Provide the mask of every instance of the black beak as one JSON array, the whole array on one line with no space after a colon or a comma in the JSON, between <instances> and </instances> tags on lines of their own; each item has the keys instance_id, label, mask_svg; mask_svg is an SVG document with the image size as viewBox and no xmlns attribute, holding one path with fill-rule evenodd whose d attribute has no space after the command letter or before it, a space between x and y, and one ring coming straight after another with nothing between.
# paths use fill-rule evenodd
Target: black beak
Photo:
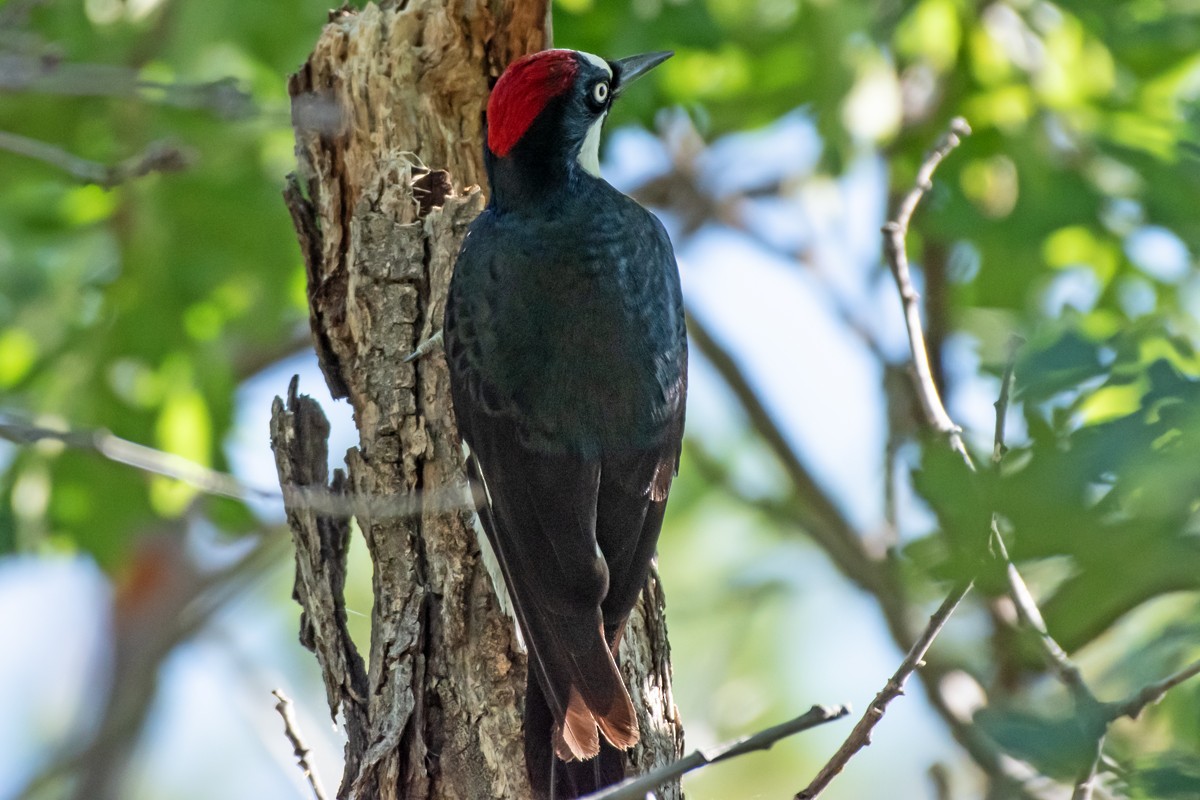
<instances>
[{"instance_id":1,"label":"black beak","mask_svg":"<svg viewBox=\"0 0 1200 800\"><path fill-rule=\"evenodd\" d=\"M613 93L614 97L618 96L634 81L674 55L673 51L659 51L629 57L615 61L609 62L614 74L614 86Z\"/></svg>"}]
</instances>

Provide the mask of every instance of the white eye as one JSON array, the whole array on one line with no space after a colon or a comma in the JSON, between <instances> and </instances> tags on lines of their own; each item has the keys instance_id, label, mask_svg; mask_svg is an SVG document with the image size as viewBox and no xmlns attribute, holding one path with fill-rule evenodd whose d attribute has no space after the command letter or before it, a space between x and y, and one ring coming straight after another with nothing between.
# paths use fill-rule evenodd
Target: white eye
<instances>
[{"instance_id":1,"label":"white eye","mask_svg":"<svg viewBox=\"0 0 1200 800\"><path fill-rule=\"evenodd\" d=\"M592 90L592 100L598 105L603 105L607 100L609 96L609 85L607 81L602 81L595 84Z\"/></svg>"}]
</instances>

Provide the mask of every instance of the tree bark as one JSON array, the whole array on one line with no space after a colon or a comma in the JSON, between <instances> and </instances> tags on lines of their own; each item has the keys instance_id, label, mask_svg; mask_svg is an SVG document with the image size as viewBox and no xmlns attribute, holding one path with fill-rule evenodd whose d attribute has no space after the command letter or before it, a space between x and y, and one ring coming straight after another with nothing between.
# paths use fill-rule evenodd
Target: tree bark
<instances>
[{"instance_id":1,"label":"tree bark","mask_svg":"<svg viewBox=\"0 0 1200 800\"><path fill-rule=\"evenodd\" d=\"M446 367L440 352L408 365L402 358L440 328L446 288L466 226L483 208L482 120L490 85L511 59L549 44L549 0L413 0L395 5L333 12L308 61L290 80L299 169L285 193L307 265L312 332L321 367L334 397L350 399L360 439L329 486L326 462L328 426L318 405L295 390L273 408L272 438L297 550L296 598L302 606L301 642L314 651L322 669L332 715L341 710L347 733L346 762L338 798L458 799L528 797L520 734L525 665L511 621L501 613L479 554L449 397ZM682 729L675 714L661 589L655 574L630 622L622 665L639 710L644 742L630 755L631 767L639 772L672 760L682 753ZM374 566L371 646L365 663L348 637L342 593L351 509L365 538ZM420 497L417 511L404 515L397 500ZM663 791L663 798L680 797L677 785Z\"/></svg>"}]
</instances>

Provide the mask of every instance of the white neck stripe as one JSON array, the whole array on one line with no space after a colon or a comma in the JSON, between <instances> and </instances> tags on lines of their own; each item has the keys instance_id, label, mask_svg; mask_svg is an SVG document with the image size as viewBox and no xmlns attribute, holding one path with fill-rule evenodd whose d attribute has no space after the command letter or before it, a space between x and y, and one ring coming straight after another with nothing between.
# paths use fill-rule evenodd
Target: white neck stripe
<instances>
[{"instance_id":1,"label":"white neck stripe","mask_svg":"<svg viewBox=\"0 0 1200 800\"><path fill-rule=\"evenodd\" d=\"M599 158L599 152L602 128L607 115L607 111L592 123L581 145L578 157L578 162L585 171L596 177L601 177Z\"/></svg>"}]
</instances>

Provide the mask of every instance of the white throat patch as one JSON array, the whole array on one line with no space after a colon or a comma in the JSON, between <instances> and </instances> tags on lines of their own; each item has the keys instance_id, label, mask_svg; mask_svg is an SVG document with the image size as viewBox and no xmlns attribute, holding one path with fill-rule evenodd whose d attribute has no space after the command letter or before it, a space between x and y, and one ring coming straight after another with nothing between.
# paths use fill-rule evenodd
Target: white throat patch
<instances>
[{"instance_id":1,"label":"white throat patch","mask_svg":"<svg viewBox=\"0 0 1200 800\"><path fill-rule=\"evenodd\" d=\"M600 177L599 151L601 136L601 132L607 113L606 111L589 129L581 146L578 158L578 162L586 172L598 178ZM609 64L602 58L593 54L579 51L579 55L608 75L610 80L613 76L613 71Z\"/></svg>"},{"instance_id":2,"label":"white throat patch","mask_svg":"<svg viewBox=\"0 0 1200 800\"><path fill-rule=\"evenodd\" d=\"M578 162L584 170L597 178L601 177L599 158L599 152L602 128L607 115L607 110L590 127L582 143L578 157Z\"/></svg>"}]
</instances>

